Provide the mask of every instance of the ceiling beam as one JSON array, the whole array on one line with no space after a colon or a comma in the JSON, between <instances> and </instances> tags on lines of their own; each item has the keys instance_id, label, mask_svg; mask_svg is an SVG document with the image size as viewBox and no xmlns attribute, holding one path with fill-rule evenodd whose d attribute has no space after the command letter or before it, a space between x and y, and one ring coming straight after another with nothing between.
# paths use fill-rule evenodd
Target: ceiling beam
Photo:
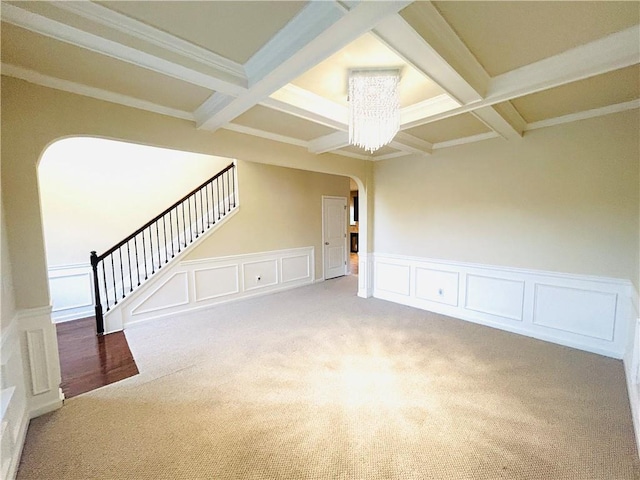
<instances>
[{"instance_id":1,"label":"ceiling beam","mask_svg":"<svg viewBox=\"0 0 640 480\"><path fill-rule=\"evenodd\" d=\"M232 83L246 86L248 82L244 69L242 65L206 49L132 18L91 1L77 2L62 1L48 3L54 7L72 13L95 23L103 25L138 39L202 64L216 72L213 76L222 77L229 75L234 79Z\"/></svg>"},{"instance_id":2,"label":"ceiling beam","mask_svg":"<svg viewBox=\"0 0 640 480\"><path fill-rule=\"evenodd\" d=\"M222 79L175 62L84 31L20 8L12 4L2 3L1 16L3 21L42 35L107 56L211 90L224 92L231 95L238 95L246 90L246 80L241 78L229 79Z\"/></svg>"},{"instance_id":3,"label":"ceiling beam","mask_svg":"<svg viewBox=\"0 0 640 480\"><path fill-rule=\"evenodd\" d=\"M311 140L308 145L308 149L310 153L320 154L340 149L349 146L349 133L346 131L339 131Z\"/></svg>"},{"instance_id":4,"label":"ceiling beam","mask_svg":"<svg viewBox=\"0 0 640 480\"><path fill-rule=\"evenodd\" d=\"M384 18L398 11L411 2L403 0L392 2L361 2L345 14L335 2L311 2L299 13L291 27L287 26L250 60L245 67L249 77L249 89L222 109L207 118L201 117L197 118L199 128L214 131L251 108L319 62L325 59L371 29ZM287 45L285 51L275 51L283 42ZM318 14L323 20L319 21Z\"/></svg>"},{"instance_id":5,"label":"ceiling beam","mask_svg":"<svg viewBox=\"0 0 640 480\"><path fill-rule=\"evenodd\" d=\"M411 24L399 15L395 15L381 22L373 31L381 40L442 88L460 105L472 104L483 99L488 88L491 78L451 27L430 2L418 2L410 6ZM522 136L525 122L515 110L502 113L489 107L478 114L479 118L490 128L505 138L518 138ZM402 123L403 130L420 124L427 118L441 112L434 112L415 110L413 116L406 116ZM457 107L452 101L447 104L449 110Z\"/></svg>"},{"instance_id":6,"label":"ceiling beam","mask_svg":"<svg viewBox=\"0 0 640 480\"><path fill-rule=\"evenodd\" d=\"M505 73L496 77L491 80L486 98L473 104L466 105L420 120L403 125L403 129L424 124L511 100L520 97L581 80L640 63L640 26L636 25L625 30L571 49L556 55Z\"/></svg>"},{"instance_id":7,"label":"ceiling beam","mask_svg":"<svg viewBox=\"0 0 640 480\"><path fill-rule=\"evenodd\" d=\"M348 122L348 108L314 93L291 84L287 84L262 101L261 104L270 108L334 128L343 130Z\"/></svg>"}]
</instances>

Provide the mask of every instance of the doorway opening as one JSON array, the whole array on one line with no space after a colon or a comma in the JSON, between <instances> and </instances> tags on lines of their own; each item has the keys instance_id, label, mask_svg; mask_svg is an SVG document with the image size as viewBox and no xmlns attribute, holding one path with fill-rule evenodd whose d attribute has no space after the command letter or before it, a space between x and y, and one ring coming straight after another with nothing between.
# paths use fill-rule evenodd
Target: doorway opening
<instances>
[{"instance_id":1,"label":"doorway opening","mask_svg":"<svg viewBox=\"0 0 640 480\"><path fill-rule=\"evenodd\" d=\"M358 275L359 255L358 256L359 244L359 207L358 186L356 182L350 178L349 214L349 273L352 275Z\"/></svg>"}]
</instances>

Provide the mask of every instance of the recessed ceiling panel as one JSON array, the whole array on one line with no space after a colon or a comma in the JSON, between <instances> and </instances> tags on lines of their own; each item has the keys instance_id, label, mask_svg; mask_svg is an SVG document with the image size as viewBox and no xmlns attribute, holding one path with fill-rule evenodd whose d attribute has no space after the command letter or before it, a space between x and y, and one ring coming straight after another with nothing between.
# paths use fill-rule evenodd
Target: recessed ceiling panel
<instances>
[{"instance_id":1,"label":"recessed ceiling panel","mask_svg":"<svg viewBox=\"0 0 640 480\"><path fill-rule=\"evenodd\" d=\"M291 1L107 1L100 4L200 46L231 60L243 64L292 19L308 2Z\"/></svg>"},{"instance_id":2,"label":"recessed ceiling panel","mask_svg":"<svg viewBox=\"0 0 640 480\"><path fill-rule=\"evenodd\" d=\"M25 30L10 24L2 23L2 63L15 65L53 77L148 101L164 106L192 112L213 93L212 91L105 56Z\"/></svg>"},{"instance_id":3,"label":"recessed ceiling panel","mask_svg":"<svg viewBox=\"0 0 640 480\"><path fill-rule=\"evenodd\" d=\"M263 106L257 105L234 120L233 123L257 129L306 141L308 141L335 132L332 128L312 122Z\"/></svg>"},{"instance_id":4,"label":"recessed ceiling panel","mask_svg":"<svg viewBox=\"0 0 640 480\"><path fill-rule=\"evenodd\" d=\"M640 95L640 65L636 65L565 85L512 100L514 106L528 123L547 119L638 99Z\"/></svg>"},{"instance_id":5,"label":"recessed ceiling panel","mask_svg":"<svg viewBox=\"0 0 640 480\"><path fill-rule=\"evenodd\" d=\"M567 50L635 25L640 22L640 11L637 1L623 2L588 1L583 2L541 1L480 1L476 2L440 1L434 5L492 77L560 53ZM401 11L402 16L411 24L421 7L418 1ZM429 32L419 32L425 36Z\"/></svg>"},{"instance_id":6,"label":"recessed ceiling panel","mask_svg":"<svg viewBox=\"0 0 640 480\"><path fill-rule=\"evenodd\" d=\"M347 106L347 94L348 70L354 68L390 68L401 67L400 95L401 107L405 107L436 96L445 93L439 86L409 65L399 56L380 41L372 34L368 33L362 36L335 54L306 72L291 83L340 104Z\"/></svg>"},{"instance_id":7,"label":"recessed ceiling panel","mask_svg":"<svg viewBox=\"0 0 640 480\"><path fill-rule=\"evenodd\" d=\"M470 113L466 113L422 125L405 130L405 132L416 137L431 143L438 143L477 135L491 131L487 126Z\"/></svg>"}]
</instances>

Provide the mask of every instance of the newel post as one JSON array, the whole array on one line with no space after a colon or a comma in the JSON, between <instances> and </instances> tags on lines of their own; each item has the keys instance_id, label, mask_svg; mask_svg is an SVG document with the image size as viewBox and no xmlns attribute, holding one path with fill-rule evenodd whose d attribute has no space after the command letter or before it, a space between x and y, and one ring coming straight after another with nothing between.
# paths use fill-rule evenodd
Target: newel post
<instances>
[{"instance_id":1,"label":"newel post","mask_svg":"<svg viewBox=\"0 0 640 480\"><path fill-rule=\"evenodd\" d=\"M104 335L104 322L101 302L100 297L98 278L98 272L97 268L98 264L98 260L97 253L93 250L90 254L90 260L93 272L94 293L95 297L95 309L96 327L97 335Z\"/></svg>"}]
</instances>

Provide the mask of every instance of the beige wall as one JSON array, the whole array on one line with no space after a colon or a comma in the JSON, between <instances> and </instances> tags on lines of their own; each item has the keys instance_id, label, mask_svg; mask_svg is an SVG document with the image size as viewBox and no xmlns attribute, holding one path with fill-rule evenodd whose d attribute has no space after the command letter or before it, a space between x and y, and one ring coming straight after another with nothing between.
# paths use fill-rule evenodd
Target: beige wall
<instances>
[{"instance_id":1,"label":"beige wall","mask_svg":"<svg viewBox=\"0 0 640 480\"><path fill-rule=\"evenodd\" d=\"M240 210L225 226L194 249L186 258L187 260L300 247L315 246L315 274L317 279L322 278L322 195L349 197L349 179L345 177L239 161L238 170L240 197Z\"/></svg>"},{"instance_id":2,"label":"beige wall","mask_svg":"<svg viewBox=\"0 0 640 480\"><path fill-rule=\"evenodd\" d=\"M13 288L12 271L8 246L7 231L5 223L4 205L1 205L0 210L0 280L1 284L0 301L0 331L4 331L12 321L16 313L15 306Z\"/></svg>"},{"instance_id":3,"label":"beige wall","mask_svg":"<svg viewBox=\"0 0 640 480\"><path fill-rule=\"evenodd\" d=\"M48 266L56 266L89 263L89 254L93 249L100 254L124 238L186 194L231 163L229 159L95 138L82 137L65 139L55 143L46 150L38 167L39 184Z\"/></svg>"},{"instance_id":4,"label":"beige wall","mask_svg":"<svg viewBox=\"0 0 640 480\"><path fill-rule=\"evenodd\" d=\"M635 110L529 132L522 139L506 141L498 139L442 150L428 158L401 159L375 163L375 251L379 252L468 262L621 278L631 280L638 288L639 220L639 112Z\"/></svg>"},{"instance_id":5,"label":"beige wall","mask_svg":"<svg viewBox=\"0 0 640 480\"><path fill-rule=\"evenodd\" d=\"M367 190L367 198L372 199L372 166L370 162L328 154L318 155L310 154L303 148L222 130L212 133L196 129L193 123L30 84L24 81L2 76L1 92L2 166L2 192L5 208L9 247L14 268L13 276L17 308L25 308L49 305L49 300L37 176L37 164L42 153L49 144L58 139L68 136L85 135L116 139L151 145L319 172L357 177Z\"/></svg>"}]
</instances>

